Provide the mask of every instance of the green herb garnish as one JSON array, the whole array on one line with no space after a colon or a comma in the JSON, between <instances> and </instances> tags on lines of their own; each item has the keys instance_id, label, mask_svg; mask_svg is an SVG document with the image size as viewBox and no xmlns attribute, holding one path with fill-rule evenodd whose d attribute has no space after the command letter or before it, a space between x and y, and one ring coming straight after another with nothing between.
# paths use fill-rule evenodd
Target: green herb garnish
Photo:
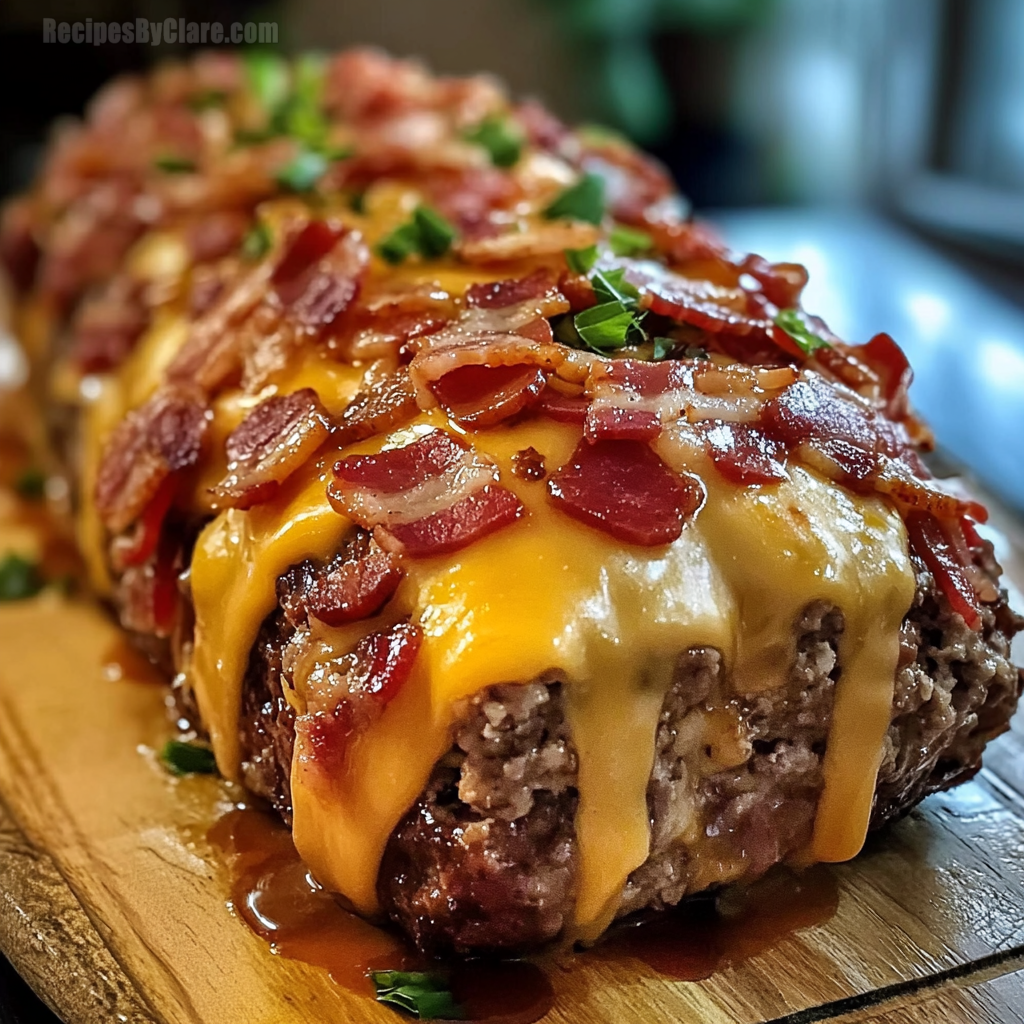
<instances>
[{"instance_id":1,"label":"green herb garnish","mask_svg":"<svg viewBox=\"0 0 1024 1024\"><path fill-rule=\"evenodd\" d=\"M626 257L650 250L654 244L650 235L645 232L621 225L617 225L610 234L608 241L613 254L620 257Z\"/></svg>"},{"instance_id":2,"label":"green herb garnish","mask_svg":"<svg viewBox=\"0 0 1024 1024\"><path fill-rule=\"evenodd\" d=\"M676 345L675 340L667 337L655 337L653 340L653 350L652 359L655 361L661 361L668 357L674 349Z\"/></svg>"},{"instance_id":3,"label":"green herb garnish","mask_svg":"<svg viewBox=\"0 0 1024 1024\"><path fill-rule=\"evenodd\" d=\"M398 264L414 254L419 254L426 258L437 258L448 252L458 235L453 225L438 212L421 204L414 212L412 219L396 228L378 243L375 250L384 260L393 265Z\"/></svg>"},{"instance_id":4,"label":"green herb garnish","mask_svg":"<svg viewBox=\"0 0 1024 1024\"><path fill-rule=\"evenodd\" d=\"M14 553L7 553L0 562L0 602L8 602L27 599L39 593L43 587L43 582L36 563Z\"/></svg>"},{"instance_id":5,"label":"green herb garnish","mask_svg":"<svg viewBox=\"0 0 1024 1024\"><path fill-rule=\"evenodd\" d=\"M604 197L605 187L603 178L597 174L587 173L576 183L563 191L544 211L544 216L550 219L567 218L599 225L604 215Z\"/></svg>"},{"instance_id":6,"label":"green herb garnish","mask_svg":"<svg viewBox=\"0 0 1024 1024\"><path fill-rule=\"evenodd\" d=\"M520 159L522 148L522 137L505 118L492 116L486 118L478 124L464 133L465 139L481 146L487 150L494 165L503 168L513 167Z\"/></svg>"},{"instance_id":7,"label":"green herb garnish","mask_svg":"<svg viewBox=\"0 0 1024 1024\"><path fill-rule=\"evenodd\" d=\"M160 760L174 775L181 776L193 774L212 774L217 772L216 762L212 750L202 745L175 740L168 740L160 754Z\"/></svg>"},{"instance_id":8,"label":"green herb garnish","mask_svg":"<svg viewBox=\"0 0 1024 1024\"><path fill-rule=\"evenodd\" d=\"M169 154L156 157L153 162L154 166L158 169L167 173L190 173L196 171L196 165L194 161L190 159Z\"/></svg>"},{"instance_id":9,"label":"green herb garnish","mask_svg":"<svg viewBox=\"0 0 1024 1024\"><path fill-rule=\"evenodd\" d=\"M263 258L271 248L273 239L269 226L264 221L257 221L244 237L241 247L242 258L248 262L256 262Z\"/></svg>"},{"instance_id":10,"label":"green herb garnish","mask_svg":"<svg viewBox=\"0 0 1024 1024\"><path fill-rule=\"evenodd\" d=\"M455 1001L444 975L435 972L371 971L370 977L375 987L377 1001L381 1003L403 1011L418 1019L427 1020L464 1020L464 1011Z\"/></svg>"},{"instance_id":11,"label":"green herb garnish","mask_svg":"<svg viewBox=\"0 0 1024 1024\"><path fill-rule=\"evenodd\" d=\"M14 486L15 490L20 497L30 501L39 501L44 499L47 476L41 469L30 467L22 472L15 481Z\"/></svg>"},{"instance_id":12,"label":"green herb garnish","mask_svg":"<svg viewBox=\"0 0 1024 1024\"><path fill-rule=\"evenodd\" d=\"M819 349L832 347L830 342L810 330L805 321L801 312L795 308L781 309L774 319L774 324L787 333L801 350L808 355L812 354Z\"/></svg>"},{"instance_id":13,"label":"green herb garnish","mask_svg":"<svg viewBox=\"0 0 1024 1024\"><path fill-rule=\"evenodd\" d=\"M301 152L276 173L275 180L285 190L297 193L308 192L316 185L328 168L330 161L322 154L308 149Z\"/></svg>"},{"instance_id":14,"label":"green herb garnish","mask_svg":"<svg viewBox=\"0 0 1024 1024\"><path fill-rule=\"evenodd\" d=\"M598 299L603 302L612 301L619 301L635 309L640 295L639 290L625 278L626 269L621 267L608 270L597 270L591 279L591 283Z\"/></svg>"},{"instance_id":15,"label":"green herb garnish","mask_svg":"<svg viewBox=\"0 0 1024 1024\"><path fill-rule=\"evenodd\" d=\"M638 319L628 305L619 301L611 301L596 305L575 315L574 326L581 339L592 349L599 351L613 350L624 347L632 340L643 341L643 336Z\"/></svg>"},{"instance_id":16,"label":"green herb garnish","mask_svg":"<svg viewBox=\"0 0 1024 1024\"><path fill-rule=\"evenodd\" d=\"M264 108L269 112L277 110L285 100L289 92L289 74L286 62L277 55L266 51L253 50L245 53L244 58L245 73L250 89Z\"/></svg>"},{"instance_id":17,"label":"green herb garnish","mask_svg":"<svg viewBox=\"0 0 1024 1024\"><path fill-rule=\"evenodd\" d=\"M578 249L568 249L563 252L570 270L575 273L581 275L589 274L598 257L598 249L596 245Z\"/></svg>"}]
</instances>

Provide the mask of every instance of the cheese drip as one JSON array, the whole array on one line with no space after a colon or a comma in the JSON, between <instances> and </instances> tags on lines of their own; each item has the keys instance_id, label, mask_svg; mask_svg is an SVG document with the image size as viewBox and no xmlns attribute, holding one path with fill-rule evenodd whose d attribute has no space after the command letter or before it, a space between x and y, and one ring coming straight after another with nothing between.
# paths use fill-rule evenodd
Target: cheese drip
<instances>
[{"instance_id":1,"label":"cheese drip","mask_svg":"<svg viewBox=\"0 0 1024 1024\"><path fill-rule=\"evenodd\" d=\"M307 688L367 632L407 614L420 623L425 634L413 676L376 723L350 743L344 777L325 780L300 736L293 765L294 836L298 849L317 877L367 914L376 910L376 880L382 851L395 825L424 788L433 766L447 748L458 701L491 685L546 677L566 680L568 722L579 759L578 876L574 937L595 939L613 917L626 878L648 857L649 835L646 789L654 758L657 719L678 653L694 645L719 648L738 692L768 690L784 683L795 656L795 624L806 605L819 599L842 608L847 622L839 653L842 668L812 856L821 860L854 856L864 839L883 735L888 724L901 622L913 598L914 584L901 519L879 498L853 496L797 466L778 487L735 489L707 474L708 502L673 545L654 549L627 547L566 517L549 503L544 485L519 481L508 472L512 453L532 444L556 467L568 458L579 432L564 425L535 421L473 435L472 442L499 462L504 483L515 489L530 513L524 520L449 557L406 562L407 577L381 619L338 630L317 628L314 650L295 671L295 702L301 712ZM249 513L224 513L201 536L192 567L198 629L194 679L223 770L237 772L238 709L242 674L260 621L273 605L273 579L292 560L334 550L348 524L326 503L319 471L284 499ZM437 411L421 416L418 429L447 425ZM351 450L379 450L380 438Z\"/></svg>"}]
</instances>

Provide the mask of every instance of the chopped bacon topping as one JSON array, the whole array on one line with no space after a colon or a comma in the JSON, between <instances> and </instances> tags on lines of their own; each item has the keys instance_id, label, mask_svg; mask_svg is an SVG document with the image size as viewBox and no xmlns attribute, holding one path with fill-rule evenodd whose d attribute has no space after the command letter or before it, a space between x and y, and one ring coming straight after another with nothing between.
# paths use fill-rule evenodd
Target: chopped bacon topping
<instances>
[{"instance_id":1,"label":"chopped bacon topping","mask_svg":"<svg viewBox=\"0 0 1024 1024\"><path fill-rule=\"evenodd\" d=\"M315 576L308 593L306 602L310 614L330 626L338 626L374 616L395 592L404 574L392 555L372 544L368 550L356 559L344 561L322 576Z\"/></svg>"},{"instance_id":2,"label":"chopped bacon topping","mask_svg":"<svg viewBox=\"0 0 1024 1024\"><path fill-rule=\"evenodd\" d=\"M773 325L770 320L748 313L747 295L742 289L715 284L710 281L685 278L652 261L629 263L626 276L641 292L641 306L659 315L700 328L714 334L721 333L743 336L753 333L760 334L770 331Z\"/></svg>"},{"instance_id":3,"label":"chopped bacon topping","mask_svg":"<svg viewBox=\"0 0 1024 1024\"><path fill-rule=\"evenodd\" d=\"M514 521L523 513L515 496L496 484L497 469L460 439L437 429L404 447L387 449L375 455L346 456L336 463L327 495L335 509L372 530L382 547L416 556L424 556L456 550Z\"/></svg>"},{"instance_id":4,"label":"chopped bacon topping","mask_svg":"<svg viewBox=\"0 0 1024 1024\"><path fill-rule=\"evenodd\" d=\"M432 385L457 369L469 366L513 367L550 371L558 368L568 356L565 347L550 341L541 341L520 334L483 330L475 330L470 327L454 326L448 329L416 340L416 353L409 367L412 380L417 387L421 405L428 406L436 402Z\"/></svg>"},{"instance_id":5,"label":"chopped bacon topping","mask_svg":"<svg viewBox=\"0 0 1024 1024\"><path fill-rule=\"evenodd\" d=\"M193 259L198 263L212 262L230 254L236 250L241 243L249 225L249 218L239 211L232 210L214 212L198 219L189 226L186 235L187 243Z\"/></svg>"},{"instance_id":6,"label":"chopped bacon topping","mask_svg":"<svg viewBox=\"0 0 1024 1024\"><path fill-rule=\"evenodd\" d=\"M524 514L524 510L515 494L502 486L488 485L452 505L433 514L409 523L396 524L387 531L395 549L412 557L428 557L456 551L518 520Z\"/></svg>"},{"instance_id":7,"label":"chopped bacon topping","mask_svg":"<svg viewBox=\"0 0 1024 1024\"><path fill-rule=\"evenodd\" d=\"M304 226L287 249L271 276L271 282L280 301L287 310L289 317L303 327L317 329L331 325L337 316L346 309L357 294L363 273L369 261L369 252L358 232L345 230L340 224L313 220Z\"/></svg>"},{"instance_id":8,"label":"chopped bacon topping","mask_svg":"<svg viewBox=\"0 0 1024 1024\"><path fill-rule=\"evenodd\" d=\"M725 479L737 485L770 484L786 478L784 464L786 455L784 447L777 441L770 438L756 427L748 424L720 422L707 422L705 434L712 459L717 469Z\"/></svg>"},{"instance_id":9,"label":"chopped bacon topping","mask_svg":"<svg viewBox=\"0 0 1024 1024\"><path fill-rule=\"evenodd\" d=\"M112 532L118 533L135 521L154 498L168 476L195 464L198 460L208 423L208 415L204 405L194 394L186 390L166 387L138 409L128 413L107 441L97 475L95 490L96 507L103 521Z\"/></svg>"},{"instance_id":10,"label":"chopped bacon topping","mask_svg":"<svg viewBox=\"0 0 1024 1024\"><path fill-rule=\"evenodd\" d=\"M145 508L140 519L136 522L130 534L116 538L111 547L111 558L116 568L121 568L142 565L148 561L156 549L160 538L164 520L172 504L177 492L178 481L173 475L167 477L160 486L155 496Z\"/></svg>"},{"instance_id":11,"label":"chopped bacon topping","mask_svg":"<svg viewBox=\"0 0 1024 1024\"><path fill-rule=\"evenodd\" d=\"M545 461L543 454L531 446L529 446L514 453L511 459L512 471L513 475L520 479L533 482L541 480L546 476Z\"/></svg>"},{"instance_id":12,"label":"chopped bacon topping","mask_svg":"<svg viewBox=\"0 0 1024 1024\"><path fill-rule=\"evenodd\" d=\"M465 239L458 246L458 253L467 264L489 264L560 255L567 249L585 248L600 241L600 230L593 225L581 222L545 221L520 231L507 231L498 235Z\"/></svg>"},{"instance_id":13,"label":"chopped bacon topping","mask_svg":"<svg viewBox=\"0 0 1024 1024\"><path fill-rule=\"evenodd\" d=\"M583 425L586 418L590 403L588 398L583 395L568 395L561 392L548 385L540 395L535 411L541 415L559 422Z\"/></svg>"},{"instance_id":14,"label":"chopped bacon topping","mask_svg":"<svg viewBox=\"0 0 1024 1024\"><path fill-rule=\"evenodd\" d=\"M808 272L802 264L770 263L762 257L752 254L745 257L739 264L739 270L753 277L759 284L764 295L770 303L781 309L794 308L799 306L801 294L808 281Z\"/></svg>"},{"instance_id":15,"label":"chopped bacon topping","mask_svg":"<svg viewBox=\"0 0 1024 1024\"><path fill-rule=\"evenodd\" d=\"M341 444L349 444L375 435L388 433L410 422L419 412L415 391L408 368L402 367L360 391L346 407L341 416L336 433Z\"/></svg>"},{"instance_id":16,"label":"chopped bacon topping","mask_svg":"<svg viewBox=\"0 0 1024 1024\"><path fill-rule=\"evenodd\" d=\"M102 295L83 303L74 321L73 359L82 373L106 373L120 364L132 349L149 322L149 314L141 299L141 289L137 283L123 277L114 279Z\"/></svg>"},{"instance_id":17,"label":"chopped bacon topping","mask_svg":"<svg viewBox=\"0 0 1024 1024\"><path fill-rule=\"evenodd\" d=\"M342 778L351 738L371 725L386 707L400 692L411 676L422 641L422 629L414 623L403 621L364 637L343 660L343 670L331 674L337 683L329 692L311 700L307 713L296 719L297 752L300 770L311 762L322 773L321 778L329 783Z\"/></svg>"},{"instance_id":18,"label":"chopped bacon topping","mask_svg":"<svg viewBox=\"0 0 1024 1024\"><path fill-rule=\"evenodd\" d=\"M547 268L542 267L523 278L473 284L466 292L466 302L468 306L491 309L508 307L530 299L540 299L550 295L557 296L558 288L554 273Z\"/></svg>"},{"instance_id":19,"label":"chopped bacon topping","mask_svg":"<svg viewBox=\"0 0 1024 1024\"><path fill-rule=\"evenodd\" d=\"M492 427L536 403L545 387L546 378L543 371L533 366L498 366L468 365L454 369L429 386L443 408L462 426L477 429Z\"/></svg>"},{"instance_id":20,"label":"chopped bacon topping","mask_svg":"<svg viewBox=\"0 0 1024 1024\"><path fill-rule=\"evenodd\" d=\"M225 447L228 460L228 474L211 492L224 504L238 508L247 508L270 499L288 477L305 463L327 438L330 429L326 413L314 389L306 388L287 395L270 397L256 407L227 438Z\"/></svg>"},{"instance_id":21,"label":"chopped bacon topping","mask_svg":"<svg viewBox=\"0 0 1024 1024\"><path fill-rule=\"evenodd\" d=\"M622 541L645 546L655 546L672 542L680 536L684 522L697 511L704 499L703 488L695 478L681 478L672 472L646 444L630 440L602 440L595 443L581 442L568 463L552 476L548 485L551 497L567 514Z\"/></svg>"},{"instance_id":22,"label":"chopped bacon topping","mask_svg":"<svg viewBox=\"0 0 1024 1024\"><path fill-rule=\"evenodd\" d=\"M980 604L971 580L940 520L930 513L912 512L905 519L912 548L925 563L948 600L953 611L959 614L970 629L977 630L981 627Z\"/></svg>"},{"instance_id":23,"label":"chopped bacon topping","mask_svg":"<svg viewBox=\"0 0 1024 1024\"><path fill-rule=\"evenodd\" d=\"M602 440L631 440L645 442L655 439L661 433L661 422L658 413L643 409L632 409L613 406L591 406L587 412L584 427L584 435L591 442Z\"/></svg>"}]
</instances>

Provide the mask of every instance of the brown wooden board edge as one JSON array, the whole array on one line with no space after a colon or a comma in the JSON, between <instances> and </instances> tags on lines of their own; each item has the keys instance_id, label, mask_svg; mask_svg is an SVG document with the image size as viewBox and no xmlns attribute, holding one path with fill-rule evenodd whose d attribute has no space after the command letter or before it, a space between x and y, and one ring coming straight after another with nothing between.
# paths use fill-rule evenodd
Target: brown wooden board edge
<instances>
[{"instance_id":1,"label":"brown wooden board edge","mask_svg":"<svg viewBox=\"0 0 1024 1024\"><path fill-rule=\"evenodd\" d=\"M0 896L0 950L41 999L60 1018L72 1024L158 1024L146 1002L116 959L52 859L29 842L4 804L0 802L0 877L4 880Z\"/></svg>"}]
</instances>

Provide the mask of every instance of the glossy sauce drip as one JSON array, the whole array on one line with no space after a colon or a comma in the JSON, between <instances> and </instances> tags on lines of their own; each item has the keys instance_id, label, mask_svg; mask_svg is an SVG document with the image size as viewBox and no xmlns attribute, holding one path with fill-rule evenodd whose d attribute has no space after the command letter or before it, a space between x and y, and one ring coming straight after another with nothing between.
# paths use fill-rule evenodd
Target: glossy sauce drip
<instances>
[{"instance_id":1,"label":"glossy sauce drip","mask_svg":"<svg viewBox=\"0 0 1024 1024\"><path fill-rule=\"evenodd\" d=\"M219 820L208 835L211 844L227 859L231 873L231 905L252 931L269 943L275 954L324 969L336 985L371 998L375 992L367 973L376 970L438 970L440 966L413 950L404 939L347 911L312 878L294 848L289 831L272 815L252 809L235 809ZM554 1002L554 993L546 974L535 964L519 961L494 963L474 961L454 965L446 972L453 995L465 1012L465 1019L500 1024L532 1024L546 1014Z\"/></svg>"},{"instance_id":2,"label":"glossy sauce drip","mask_svg":"<svg viewBox=\"0 0 1024 1024\"><path fill-rule=\"evenodd\" d=\"M167 684L167 679L141 652L131 645L126 636L120 634L104 651L102 659L102 673L105 679L114 682L121 680L162 686Z\"/></svg>"},{"instance_id":3,"label":"glossy sauce drip","mask_svg":"<svg viewBox=\"0 0 1024 1024\"><path fill-rule=\"evenodd\" d=\"M749 887L728 889L717 897L699 897L686 901L676 909L618 924L599 946L586 955L618 959L623 956L635 958L668 978L690 981L705 980L717 972L741 963L776 946L800 930L822 924L833 917L838 907L838 889L835 877L827 867L817 866L800 873L779 868Z\"/></svg>"}]
</instances>

